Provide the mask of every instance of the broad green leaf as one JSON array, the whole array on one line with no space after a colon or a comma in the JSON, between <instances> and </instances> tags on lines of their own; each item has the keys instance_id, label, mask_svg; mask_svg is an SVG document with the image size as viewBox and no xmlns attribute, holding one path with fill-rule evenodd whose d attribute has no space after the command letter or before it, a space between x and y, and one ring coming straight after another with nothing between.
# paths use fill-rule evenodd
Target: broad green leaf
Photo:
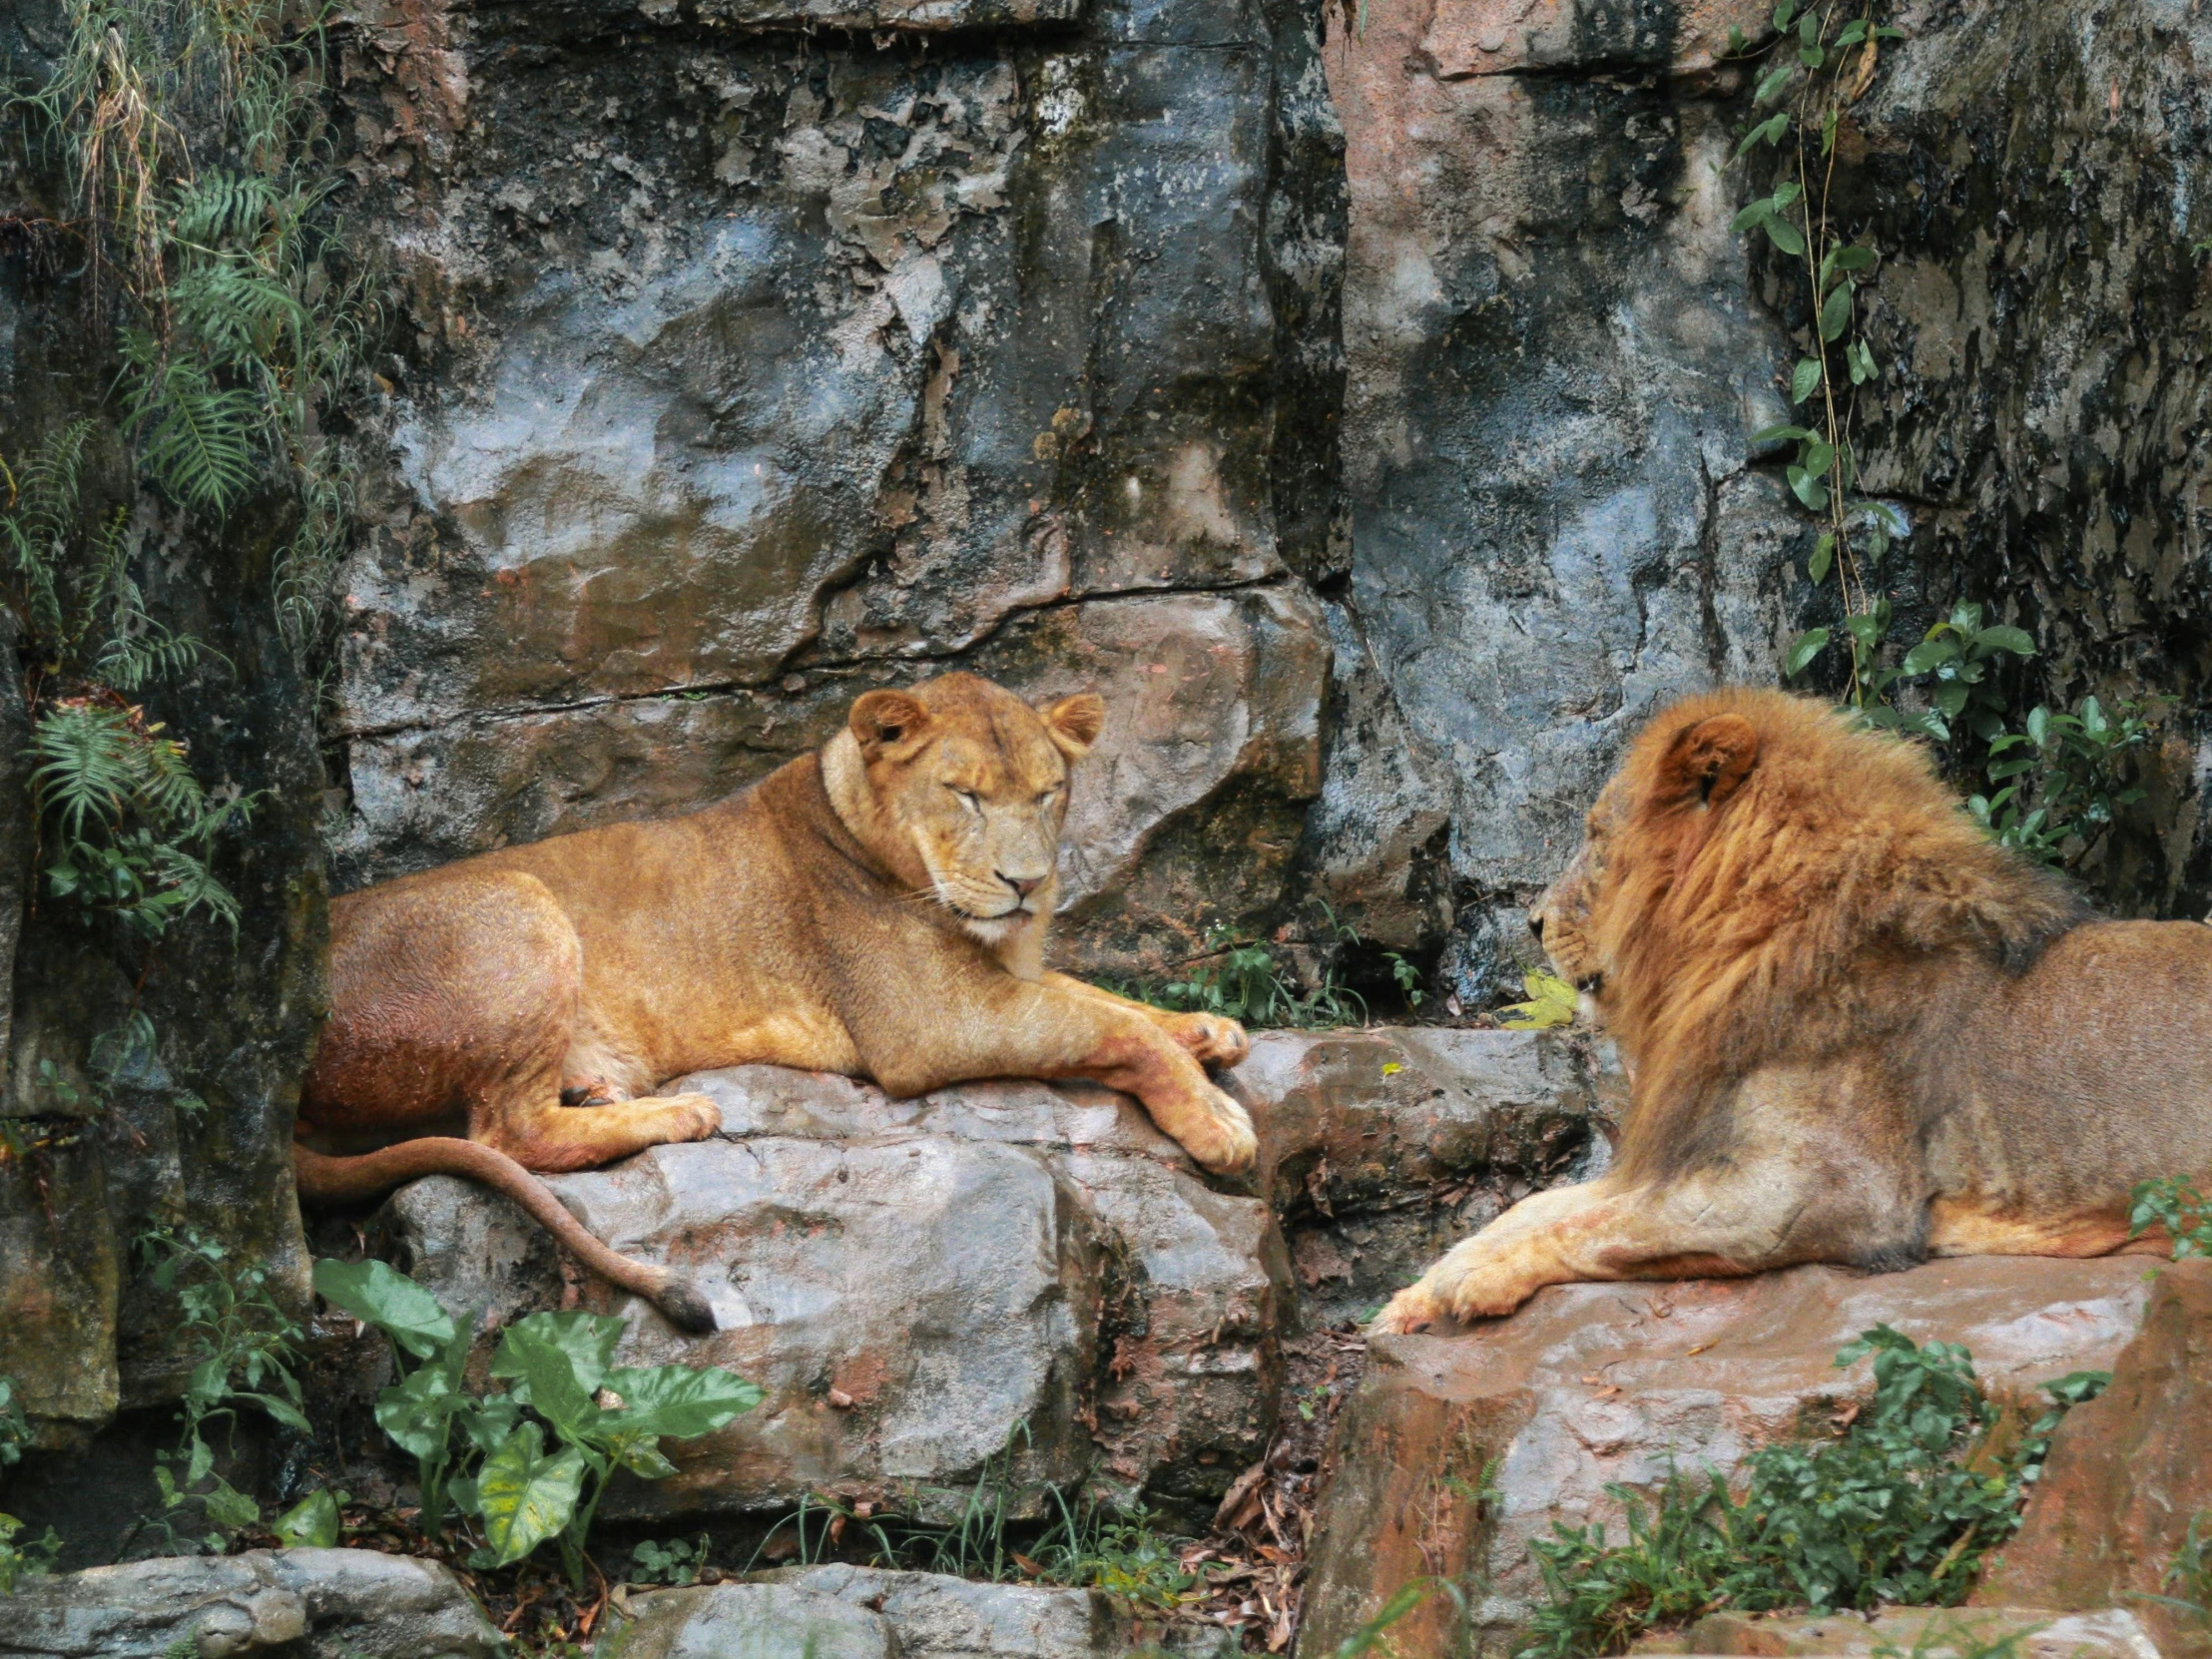
<instances>
[{"instance_id":1,"label":"broad green leaf","mask_svg":"<svg viewBox=\"0 0 2212 1659\"><path fill-rule=\"evenodd\" d=\"M608 1412L623 1430L648 1432L677 1439L689 1439L718 1430L740 1414L758 1407L764 1396L761 1387L719 1368L698 1369L675 1365L646 1369L618 1369L609 1373L604 1386L624 1402L619 1410Z\"/></svg>"},{"instance_id":2,"label":"broad green leaf","mask_svg":"<svg viewBox=\"0 0 2212 1659\"><path fill-rule=\"evenodd\" d=\"M1908 38L1906 32L1901 28L1886 24L1877 26L1874 32L1877 38L1901 40Z\"/></svg>"},{"instance_id":3,"label":"broad green leaf","mask_svg":"<svg viewBox=\"0 0 2212 1659\"><path fill-rule=\"evenodd\" d=\"M1875 264L1877 256L1873 249L1855 245L1838 249L1832 257L1836 271L1855 272L1869 268Z\"/></svg>"},{"instance_id":4,"label":"broad green leaf","mask_svg":"<svg viewBox=\"0 0 2212 1659\"><path fill-rule=\"evenodd\" d=\"M1824 580L1832 565L1836 541L1835 535L1831 532L1822 534L1808 563L1808 577L1817 586Z\"/></svg>"},{"instance_id":5,"label":"broad green leaf","mask_svg":"<svg viewBox=\"0 0 2212 1659\"><path fill-rule=\"evenodd\" d=\"M542 1436L536 1423L524 1421L486 1460L476 1476L476 1495L486 1539L500 1567L521 1559L569 1523L580 1495L585 1466L581 1452L568 1445L549 1456L544 1453Z\"/></svg>"},{"instance_id":6,"label":"broad green leaf","mask_svg":"<svg viewBox=\"0 0 2212 1659\"><path fill-rule=\"evenodd\" d=\"M1825 49L1818 45L1804 45L1799 48L1798 55L1802 64L1809 69L1818 69L1824 65L1826 57Z\"/></svg>"},{"instance_id":7,"label":"broad green leaf","mask_svg":"<svg viewBox=\"0 0 2212 1659\"><path fill-rule=\"evenodd\" d=\"M1939 712L1947 719L1954 719L1965 707L1969 695L1964 685L1946 684L1937 687L1932 700Z\"/></svg>"},{"instance_id":8,"label":"broad green leaf","mask_svg":"<svg viewBox=\"0 0 2212 1659\"><path fill-rule=\"evenodd\" d=\"M1797 364L1792 376L1791 399L1794 403L1803 403L1820 387L1822 376L1822 364L1817 358L1803 358Z\"/></svg>"},{"instance_id":9,"label":"broad green leaf","mask_svg":"<svg viewBox=\"0 0 2212 1659\"><path fill-rule=\"evenodd\" d=\"M1827 508L1830 498L1829 491L1816 475L1799 465L1791 465L1786 470L1786 476L1792 490L1809 510L1818 512Z\"/></svg>"},{"instance_id":10,"label":"broad green leaf","mask_svg":"<svg viewBox=\"0 0 2212 1659\"><path fill-rule=\"evenodd\" d=\"M2027 737L2039 748L2047 747L2051 716L2046 706L2037 705L2026 718L2025 726Z\"/></svg>"},{"instance_id":11,"label":"broad green leaf","mask_svg":"<svg viewBox=\"0 0 2212 1659\"><path fill-rule=\"evenodd\" d=\"M379 1390L373 1412L376 1422L397 1445L420 1460L438 1456L447 1444L451 1419L470 1404L467 1396L455 1386L442 1367L425 1366L408 1375L400 1383Z\"/></svg>"},{"instance_id":12,"label":"broad green leaf","mask_svg":"<svg viewBox=\"0 0 2212 1659\"><path fill-rule=\"evenodd\" d=\"M1852 285L1847 281L1836 286L1829 294L1821 309L1820 331L1824 341L1835 341L1848 329L1852 315L1854 292Z\"/></svg>"},{"instance_id":13,"label":"broad green leaf","mask_svg":"<svg viewBox=\"0 0 2212 1659\"><path fill-rule=\"evenodd\" d=\"M1756 448L1780 441L1810 441L1817 435L1808 428L1794 424L1782 423L1764 428L1752 435L1749 441Z\"/></svg>"},{"instance_id":14,"label":"broad green leaf","mask_svg":"<svg viewBox=\"0 0 2212 1659\"><path fill-rule=\"evenodd\" d=\"M1788 30L1797 15L1798 9L1797 0L1779 0L1773 15L1773 23L1778 32Z\"/></svg>"},{"instance_id":15,"label":"broad green leaf","mask_svg":"<svg viewBox=\"0 0 2212 1659\"><path fill-rule=\"evenodd\" d=\"M1767 217L1761 224L1771 242L1786 255L1802 256L1806 249L1804 236L1793 223L1778 214Z\"/></svg>"},{"instance_id":16,"label":"broad green leaf","mask_svg":"<svg viewBox=\"0 0 2212 1659\"><path fill-rule=\"evenodd\" d=\"M1864 340L1851 342L1846 348L1846 358L1853 385L1863 384L1876 378L1879 371L1872 355L1871 349Z\"/></svg>"},{"instance_id":17,"label":"broad green leaf","mask_svg":"<svg viewBox=\"0 0 2212 1659\"><path fill-rule=\"evenodd\" d=\"M1802 43L1811 44L1819 39L1821 19L1817 10L1807 7L1799 18L1799 35Z\"/></svg>"},{"instance_id":18,"label":"broad green leaf","mask_svg":"<svg viewBox=\"0 0 2212 1659\"><path fill-rule=\"evenodd\" d=\"M1908 676L1918 676L1929 672L1936 667L1957 657L1959 647L1948 638L1934 638L1923 641L1909 652L1901 665L1903 673Z\"/></svg>"},{"instance_id":19,"label":"broad green leaf","mask_svg":"<svg viewBox=\"0 0 2212 1659\"><path fill-rule=\"evenodd\" d=\"M1797 202L1804 193L1803 186L1794 181L1785 181L1776 188L1772 200L1777 210L1785 209Z\"/></svg>"},{"instance_id":20,"label":"broad green leaf","mask_svg":"<svg viewBox=\"0 0 2212 1659\"><path fill-rule=\"evenodd\" d=\"M1878 608L1875 612L1854 614L1846 618L1846 628L1862 648L1871 651L1879 646L1888 633L1889 620Z\"/></svg>"},{"instance_id":21,"label":"broad green leaf","mask_svg":"<svg viewBox=\"0 0 2212 1659\"><path fill-rule=\"evenodd\" d=\"M2039 768L2043 764L2037 756L2029 756L2013 760L1992 763L1986 770L1990 783L2001 783Z\"/></svg>"},{"instance_id":22,"label":"broad green leaf","mask_svg":"<svg viewBox=\"0 0 2212 1659\"><path fill-rule=\"evenodd\" d=\"M2108 730L2108 722L2099 699L2092 695L2084 700L2080 708L2079 718L2083 732L2090 736L2100 736Z\"/></svg>"},{"instance_id":23,"label":"broad green leaf","mask_svg":"<svg viewBox=\"0 0 2212 1659\"><path fill-rule=\"evenodd\" d=\"M404 1351L418 1359L428 1359L452 1339L456 1328L453 1320L428 1291L379 1260L351 1264L325 1259L315 1262L313 1280L315 1291L332 1305L379 1330Z\"/></svg>"},{"instance_id":24,"label":"broad green leaf","mask_svg":"<svg viewBox=\"0 0 2212 1659\"><path fill-rule=\"evenodd\" d=\"M272 1522L272 1529L284 1547L335 1548L340 1536L341 1522L338 1504L329 1488L318 1488Z\"/></svg>"},{"instance_id":25,"label":"broad green leaf","mask_svg":"<svg viewBox=\"0 0 2212 1659\"><path fill-rule=\"evenodd\" d=\"M1824 440L1816 439L1808 443L1800 459L1800 463L1806 471L1816 477L1825 477L1835 462L1837 450Z\"/></svg>"},{"instance_id":26,"label":"broad green leaf","mask_svg":"<svg viewBox=\"0 0 2212 1659\"><path fill-rule=\"evenodd\" d=\"M1906 729L1922 732L1939 742L1946 742L1950 739L1947 725L1936 711L1930 710L1917 715L1904 723Z\"/></svg>"},{"instance_id":27,"label":"broad green leaf","mask_svg":"<svg viewBox=\"0 0 2212 1659\"><path fill-rule=\"evenodd\" d=\"M1755 104L1762 104L1771 100L1796 72L1797 67L1793 62L1785 61L1762 79L1755 92Z\"/></svg>"},{"instance_id":28,"label":"broad green leaf","mask_svg":"<svg viewBox=\"0 0 2212 1659\"><path fill-rule=\"evenodd\" d=\"M1827 628L1816 628L1800 635L1790 648L1785 663L1785 678L1795 678L1828 646L1831 636Z\"/></svg>"},{"instance_id":29,"label":"broad green leaf","mask_svg":"<svg viewBox=\"0 0 2212 1659\"><path fill-rule=\"evenodd\" d=\"M493 1360L492 1376L514 1381L516 1397L549 1420L568 1441L589 1440L598 1435L600 1411L592 1397L603 1382L612 1349L622 1329L620 1320L583 1314L537 1314L509 1327ZM603 1321L603 1331L584 1322Z\"/></svg>"},{"instance_id":30,"label":"broad green leaf","mask_svg":"<svg viewBox=\"0 0 2212 1659\"><path fill-rule=\"evenodd\" d=\"M1858 44L1866 38L1868 31L1868 24L1865 18L1851 20L1838 35L1834 43L1838 50Z\"/></svg>"},{"instance_id":31,"label":"broad green leaf","mask_svg":"<svg viewBox=\"0 0 2212 1659\"><path fill-rule=\"evenodd\" d=\"M217 1525L230 1530L259 1524L261 1518L260 1507L254 1498L237 1490L226 1482L219 1481L215 1489L201 1496L207 1517Z\"/></svg>"},{"instance_id":32,"label":"broad green leaf","mask_svg":"<svg viewBox=\"0 0 2212 1659\"><path fill-rule=\"evenodd\" d=\"M1978 631L1975 636L1976 644L2022 657L2035 655L2035 647L2032 637L2015 627L2001 625Z\"/></svg>"},{"instance_id":33,"label":"broad green leaf","mask_svg":"<svg viewBox=\"0 0 2212 1659\"><path fill-rule=\"evenodd\" d=\"M1747 39L1740 24L1731 24L1729 28L1728 41L1728 50L1731 55L1743 53L1747 45Z\"/></svg>"},{"instance_id":34,"label":"broad green leaf","mask_svg":"<svg viewBox=\"0 0 2212 1659\"><path fill-rule=\"evenodd\" d=\"M1970 635L1979 630L1983 612L1980 603L1969 601L1961 601L1955 604L1947 620L1948 626Z\"/></svg>"},{"instance_id":35,"label":"broad green leaf","mask_svg":"<svg viewBox=\"0 0 2212 1659\"><path fill-rule=\"evenodd\" d=\"M1747 232L1771 217L1775 210L1771 199L1760 199L1748 205L1735 216L1731 223L1731 232L1740 233Z\"/></svg>"}]
</instances>

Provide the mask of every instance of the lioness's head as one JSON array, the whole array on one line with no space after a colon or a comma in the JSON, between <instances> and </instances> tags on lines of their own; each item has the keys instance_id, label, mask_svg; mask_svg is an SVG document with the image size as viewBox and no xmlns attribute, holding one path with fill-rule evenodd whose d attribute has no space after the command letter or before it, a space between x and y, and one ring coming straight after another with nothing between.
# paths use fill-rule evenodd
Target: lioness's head
<instances>
[{"instance_id":1,"label":"lioness's head","mask_svg":"<svg viewBox=\"0 0 2212 1659\"><path fill-rule=\"evenodd\" d=\"M931 895L975 938L997 945L1035 917L1048 915L1056 893L1057 848L1066 808L1069 765L1087 753L1103 725L1104 705L1095 695L1077 694L1036 709L989 681L957 672L903 691L879 690L862 694L850 708L846 728L824 752L825 780L841 819L899 879Z\"/></svg>"}]
</instances>

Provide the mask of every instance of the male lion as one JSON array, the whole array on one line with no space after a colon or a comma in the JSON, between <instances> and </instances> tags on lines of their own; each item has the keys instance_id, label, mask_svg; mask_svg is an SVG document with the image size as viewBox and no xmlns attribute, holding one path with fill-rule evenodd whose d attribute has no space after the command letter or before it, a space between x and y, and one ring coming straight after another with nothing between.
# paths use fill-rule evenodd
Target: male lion
<instances>
[{"instance_id":1,"label":"male lion","mask_svg":"<svg viewBox=\"0 0 2212 1659\"><path fill-rule=\"evenodd\" d=\"M1439 1319L1503 1315L1550 1283L1744 1274L1811 1261L1894 1269L1936 1254L2099 1255L2127 1249L2130 1186L2148 1177L2212 1169L2212 929L2200 924L2098 921L2058 879L1994 843L1959 810L1919 747L1858 729L1818 703L1772 691L1728 690L1680 703L1651 722L1589 815L1585 845L1530 918L1559 971L1592 998L1630 1065L1634 1093L1612 1168L1598 1180L1529 1197L1449 1253L1383 1311L1379 1329L1405 1333Z\"/></svg>"},{"instance_id":2,"label":"male lion","mask_svg":"<svg viewBox=\"0 0 2212 1659\"><path fill-rule=\"evenodd\" d=\"M906 691L871 691L854 701L844 731L728 802L684 817L567 834L375 885L332 903L331 1014L303 1088L294 1161L303 1198L354 1201L431 1172L470 1176L515 1198L598 1275L651 1300L684 1329L714 1328L705 1298L677 1275L619 1256L588 1234L529 1172L589 1169L652 1145L711 1136L720 1114L704 1095L652 1095L666 1078L753 1061L869 1076L898 1097L984 1077L1092 1078L1138 1097L1157 1124L1210 1169L1231 1173L1251 1164L1256 1140L1246 1110L1207 1080L1204 1064L1235 1065L1249 1050L1243 1029L1226 1018L1155 1010L1042 969L1070 763L1086 754L1104 721L1103 703L1086 693L1035 710L988 681L955 673Z\"/></svg>"}]
</instances>

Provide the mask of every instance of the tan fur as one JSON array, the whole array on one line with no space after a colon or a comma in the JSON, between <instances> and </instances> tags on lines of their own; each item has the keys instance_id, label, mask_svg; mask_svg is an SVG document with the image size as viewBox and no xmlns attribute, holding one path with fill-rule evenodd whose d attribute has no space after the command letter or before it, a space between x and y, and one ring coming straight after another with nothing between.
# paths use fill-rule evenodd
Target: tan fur
<instances>
[{"instance_id":1,"label":"tan fur","mask_svg":"<svg viewBox=\"0 0 2212 1659\"><path fill-rule=\"evenodd\" d=\"M1077 695L1036 711L992 683L956 673L904 692L872 691L855 700L844 732L727 803L685 817L572 833L378 884L332 904L332 1013L302 1092L297 1167L303 1197L354 1200L435 1169L471 1176L517 1195L599 1271L697 1328L704 1303L664 1272L615 1256L590 1238L527 1172L588 1169L655 1144L712 1136L720 1115L705 1096L651 1094L669 1077L756 1061L871 1077L896 1096L983 1077L1092 1078L1137 1096L1160 1127L1217 1172L1248 1168L1256 1143L1246 1111L1207 1080L1203 1064L1235 1065L1249 1048L1241 1027L1215 1016L1167 1014L1042 969L1070 765L1090 748L1105 716L1098 698Z\"/></svg>"},{"instance_id":2,"label":"tan fur","mask_svg":"<svg viewBox=\"0 0 2212 1659\"><path fill-rule=\"evenodd\" d=\"M1383 1312L1381 1330L1504 1314L1548 1283L1755 1272L1808 1261L1895 1268L1932 1254L2101 1255L2127 1247L2129 1189L2147 1177L2212 1170L2212 929L2198 924L2097 921L2061 881L1996 845L1960 810L1918 747L1854 728L1823 705L1771 691L1728 690L1682 703L1651 722L1591 812L1583 848L1531 917L1559 972L1581 988L1619 1043L1634 1084L1614 1166L1598 1181L1533 1196L1454 1249Z\"/></svg>"}]
</instances>

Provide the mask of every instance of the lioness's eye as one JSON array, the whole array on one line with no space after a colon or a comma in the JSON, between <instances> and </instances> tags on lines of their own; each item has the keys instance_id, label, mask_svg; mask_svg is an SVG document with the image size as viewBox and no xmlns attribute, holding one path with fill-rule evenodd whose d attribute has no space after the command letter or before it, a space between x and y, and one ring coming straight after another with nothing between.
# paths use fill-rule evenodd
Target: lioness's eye
<instances>
[{"instance_id":1,"label":"lioness's eye","mask_svg":"<svg viewBox=\"0 0 2212 1659\"><path fill-rule=\"evenodd\" d=\"M954 786L946 786L970 811L980 814L981 804L978 797L971 792Z\"/></svg>"},{"instance_id":2,"label":"lioness's eye","mask_svg":"<svg viewBox=\"0 0 2212 1659\"><path fill-rule=\"evenodd\" d=\"M1059 794L1059 789L1056 787L1042 792L1037 798L1037 804L1041 807L1049 807Z\"/></svg>"}]
</instances>

